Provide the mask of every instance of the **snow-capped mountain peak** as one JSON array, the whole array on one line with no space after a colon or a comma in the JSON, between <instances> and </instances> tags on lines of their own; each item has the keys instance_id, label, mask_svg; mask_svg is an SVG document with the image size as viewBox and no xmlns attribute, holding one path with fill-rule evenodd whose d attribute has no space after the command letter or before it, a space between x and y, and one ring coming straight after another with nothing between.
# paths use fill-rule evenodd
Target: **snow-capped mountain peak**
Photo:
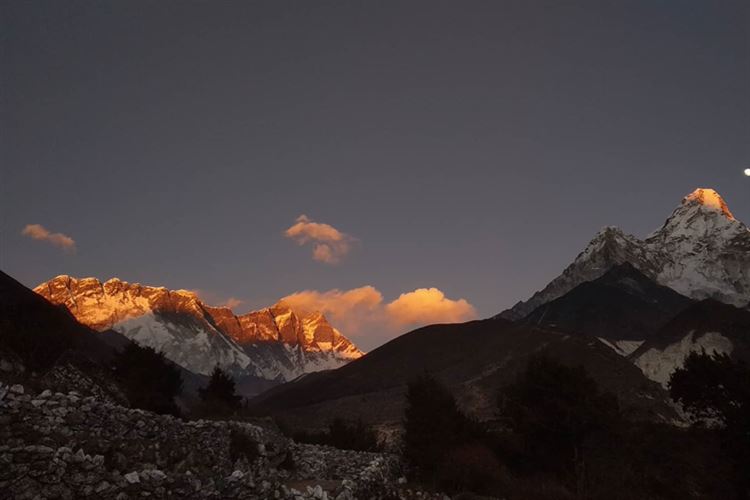
<instances>
[{"instance_id":1,"label":"snow-capped mountain peak","mask_svg":"<svg viewBox=\"0 0 750 500\"><path fill-rule=\"evenodd\" d=\"M208 374L217 364L239 375L250 375L273 380L289 380L307 372L337 367L364 354L318 313L298 313L285 304L279 303L271 307L237 316L229 308L208 306L191 290L174 290L126 282L116 278L102 282L95 278L78 279L63 274L36 287L35 291L53 303L65 305L78 321L99 331L112 329L141 344L163 351L169 359L195 373Z\"/></svg>"},{"instance_id":2,"label":"snow-capped mountain peak","mask_svg":"<svg viewBox=\"0 0 750 500\"><path fill-rule=\"evenodd\" d=\"M745 224L735 218L724 199L713 189L700 188L687 195L662 226L643 240L610 226L599 231L586 247L561 274L529 299L500 314L504 318L515 320L524 317L540 306L563 295L581 283L594 280L616 265L628 262L657 283L667 286L682 294L695 299L710 298L744 308L750 300L750 231Z\"/></svg>"},{"instance_id":3,"label":"snow-capped mountain peak","mask_svg":"<svg viewBox=\"0 0 750 500\"><path fill-rule=\"evenodd\" d=\"M684 205L688 205L697 203L706 209L714 210L719 212L729 219L734 221L734 217L725 201L718 192L710 188L698 188L684 198L682 204Z\"/></svg>"}]
</instances>

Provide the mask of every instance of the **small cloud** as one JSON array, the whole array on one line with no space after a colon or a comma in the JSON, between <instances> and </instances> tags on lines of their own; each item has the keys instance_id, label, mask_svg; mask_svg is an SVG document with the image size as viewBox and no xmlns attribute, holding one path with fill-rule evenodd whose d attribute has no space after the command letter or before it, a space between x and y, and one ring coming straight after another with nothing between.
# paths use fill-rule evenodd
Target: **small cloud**
<instances>
[{"instance_id":1,"label":"small cloud","mask_svg":"<svg viewBox=\"0 0 750 500\"><path fill-rule=\"evenodd\" d=\"M451 300L438 288L423 288L404 293L394 300L386 303L381 292L371 285L347 290L332 289L328 291L306 290L294 293L280 299L293 309L305 312L318 311L326 315L329 321L344 334L368 349L403 332L407 329L434 323L445 323L466 321L476 317L476 309L464 299Z\"/></svg>"},{"instance_id":2,"label":"small cloud","mask_svg":"<svg viewBox=\"0 0 750 500\"><path fill-rule=\"evenodd\" d=\"M25 226L21 233L23 235L39 241L43 241L51 244L69 252L75 252L76 248L76 243L72 238L62 233L54 233L39 224L30 224Z\"/></svg>"},{"instance_id":3,"label":"small cloud","mask_svg":"<svg viewBox=\"0 0 750 500\"><path fill-rule=\"evenodd\" d=\"M356 239L340 231L328 224L315 222L311 220L304 214L297 218L295 224L288 228L284 233L286 237L296 241L299 245L312 244L313 256L314 260L328 264L337 264L350 252L352 244Z\"/></svg>"},{"instance_id":4,"label":"small cloud","mask_svg":"<svg viewBox=\"0 0 750 500\"><path fill-rule=\"evenodd\" d=\"M225 307L230 309L234 309L245 303L243 300L233 297L226 298L220 294L209 290L199 289L190 289L189 291L195 295L206 305L212 307Z\"/></svg>"},{"instance_id":5,"label":"small cloud","mask_svg":"<svg viewBox=\"0 0 750 500\"><path fill-rule=\"evenodd\" d=\"M227 307L228 308L233 309L245 303L241 300L234 297L229 297L222 305L223 307Z\"/></svg>"}]
</instances>

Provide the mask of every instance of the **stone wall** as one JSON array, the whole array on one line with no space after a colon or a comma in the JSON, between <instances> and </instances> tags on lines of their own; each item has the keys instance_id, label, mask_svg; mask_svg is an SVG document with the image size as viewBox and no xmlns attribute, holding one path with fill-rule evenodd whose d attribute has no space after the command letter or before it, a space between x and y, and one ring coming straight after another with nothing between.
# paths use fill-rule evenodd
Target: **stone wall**
<instances>
[{"instance_id":1,"label":"stone wall","mask_svg":"<svg viewBox=\"0 0 750 500\"><path fill-rule=\"evenodd\" d=\"M138 498L240 498L261 499L274 498L315 499L398 498L406 495L399 493L401 469L395 455L347 451L328 447L293 443L282 435L270 422L188 421L120 406L109 400L47 390L32 394L20 385L9 386L0 384L0 499L60 498L64 499L97 498L131 499Z\"/></svg>"}]
</instances>

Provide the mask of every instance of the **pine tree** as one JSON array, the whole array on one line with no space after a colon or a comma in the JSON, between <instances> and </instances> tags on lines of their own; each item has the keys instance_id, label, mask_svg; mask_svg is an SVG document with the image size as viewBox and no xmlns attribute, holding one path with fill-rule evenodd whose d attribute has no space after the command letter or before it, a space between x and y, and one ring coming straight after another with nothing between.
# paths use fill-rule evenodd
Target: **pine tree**
<instances>
[{"instance_id":1,"label":"pine tree","mask_svg":"<svg viewBox=\"0 0 750 500\"><path fill-rule=\"evenodd\" d=\"M213 371L206 387L199 389L199 396L206 406L210 413L218 415L225 415L230 414L237 410L241 407L241 396L236 394L236 390L235 383L232 377L218 366L216 366Z\"/></svg>"}]
</instances>

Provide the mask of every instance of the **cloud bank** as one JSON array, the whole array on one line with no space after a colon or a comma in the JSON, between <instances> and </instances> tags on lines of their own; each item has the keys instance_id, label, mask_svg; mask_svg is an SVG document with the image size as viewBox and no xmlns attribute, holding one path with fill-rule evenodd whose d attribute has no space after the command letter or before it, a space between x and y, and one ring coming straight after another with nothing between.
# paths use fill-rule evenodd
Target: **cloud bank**
<instances>
[{"instance_id":1,"label":"cloud bank","mask_svg":"<svg viewBox=\"0 0 750 500\"><path fill-rule=\"evenodd\" d=\"M410 329L434 323L447 323L467 321L476 317L476 309L465 299L451 300L438 288L422 288L402 294L392 302L385 302L382 293L374 287L369 285L349 290L332 289L328 291L306 290L297 292L280 299L294 309L311 312L319 311L326 315L330 322L344 334L357 342L377 345Z\"/></svg>"},{"instance_id":2,"label":"cloud bank","mask_svg":"<svg viewBox=\"0 0 750 500\"><path fill-rule=\"evenodd\" d=\"M312 251L313 259L317 261L332 265L340 262L350 251L354 238L340 231L328 224L315 222L311 220L304 214L297 218L295 224L288 228L284 233L286 237L296 241L298 245L312 244Z\"/></svg>"},{"instance_id":3,"label":"cloud bank","mask_svg":"<svg viewBox=\"0 0 750 500\"><path fill-rule=\"evenodd\" d=\"M62 233L56 233L52 232L40 224L27 224L21 232L22 235L36 240L45 242L69 252L75 252L76 246L74 239Z\"/></svg>"}]
</instances>

